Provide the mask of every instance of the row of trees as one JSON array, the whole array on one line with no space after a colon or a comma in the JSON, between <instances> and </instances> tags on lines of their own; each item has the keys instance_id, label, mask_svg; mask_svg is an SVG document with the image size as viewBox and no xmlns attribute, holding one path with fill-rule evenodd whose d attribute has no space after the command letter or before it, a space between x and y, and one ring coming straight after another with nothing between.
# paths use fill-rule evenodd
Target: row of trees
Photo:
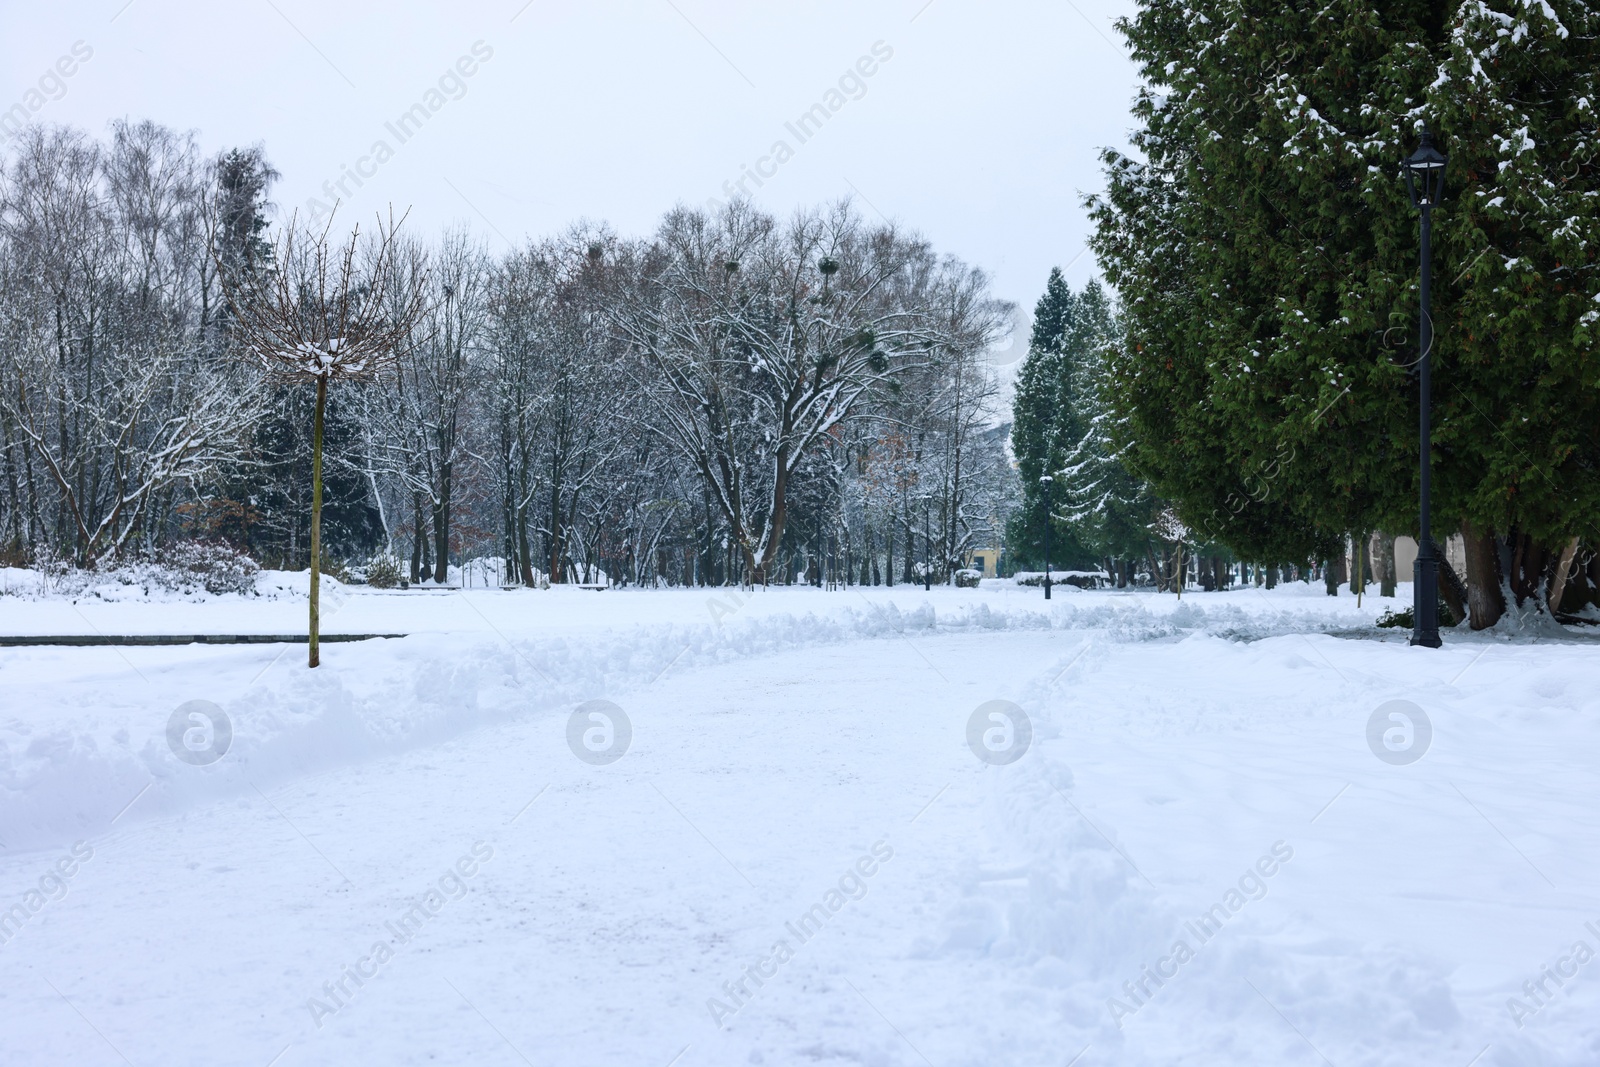
<instances>
[{"instance_id":1,"label":"row of trees","mask_svg":"<svg viewBox=\"0 0 1600 1067\"><path fill-rule=\"evenodd\" d=\"M1224 542L1244 559L1299 561L1335 558L1347 538L1364 544L1370 531L1415 532L1418 469L1416 359L1418 224L1398 168L1426 122L1451 154L1445 202L1434 218L1434 515L1465 539L1466 575L1445 574L1445 594L1455 616L1490 626L1513 601L1572 611L1594 595L1600 532L1600 396L1594 381L1600 326L1600 151L1594 110L1600 73L1600 8L1587 0L1529 3L1339 0L1307 6L1246 0L1141 0L1138 13L1120 24L1147 83L1136 104L1135 155L1106 152L1107 191L1086 201L1097 226L1093 246L1121 301L1122 327L1104 352L1110 430L1122 459L1172 505L1198 540Z\"/></svg>"},{"instance_id":2,"label":"row of trees","mask_svg":"<svg viewBox=\"0 0 1600 1067\"><path fill-rule=\"evenodd\" d=\"M590 223L497 257L461 229L424 242L391 220L362 235L268 222L274 172L259 147L204 157L192 139L152 123L118 122L103 141L62 126L28 129L0 166L0 552L15 563L57 557L88 567L195 538L227 542L274 566L305 568L316 542L325 568L384 554L407 556L412 579L442 581L464 556L498 556L508 581L762 582L890 582L913 579L926 564L943 580L976 542L997 541L1016 493L1002 435L993 432L996 381L985 357L1012 309L990 295L986 276L897 226L868 224L847 202L776 219L739 202L717 213L676 208L649 238L631 239ZM314 437L327 459L313 484Z\"/></svg>"}]
</instances>

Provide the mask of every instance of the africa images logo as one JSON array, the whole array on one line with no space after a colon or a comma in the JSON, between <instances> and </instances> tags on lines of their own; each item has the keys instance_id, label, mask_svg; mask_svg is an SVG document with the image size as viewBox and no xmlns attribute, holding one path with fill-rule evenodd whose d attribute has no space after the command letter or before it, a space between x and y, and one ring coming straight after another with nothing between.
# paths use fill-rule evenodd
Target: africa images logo
<instances>
[{"instance_id":1,"label":"africa images logo","mask_svg":"<svg viewBox=\"0 0 1600 1067\"><path fill-rule=\"evenodd\" d=\"M1421 707L1410 701L1397 699L1386 702L1378 707L1369 718L1366 730L1368 746L1375 756L1383 762L1397 766L1405 766L1416 762L1424 756L1430 747L1433 735L1431 721Z\"/></svg>"},{"instance_id":2,"label":"africa images logo","mask_svg":"<svg viewBox=\"0 0 1600 1067\"><path fill-rule=\"evenodd\" d=\"M175 709L169 719L166 732L169 748L180 761L193 766L205 766L219 761L230 748L233 734L230 719L217 704L209 700L189 700Z\"/></svg>"}]
</instances>

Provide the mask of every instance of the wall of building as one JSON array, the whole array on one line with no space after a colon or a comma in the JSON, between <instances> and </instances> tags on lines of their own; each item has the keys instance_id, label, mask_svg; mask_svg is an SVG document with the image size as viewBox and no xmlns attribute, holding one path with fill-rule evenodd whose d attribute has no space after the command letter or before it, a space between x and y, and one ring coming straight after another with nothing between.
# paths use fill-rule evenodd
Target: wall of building
<instances>
[{"instance_id":1,"label":"wall of building","mask_svg":"<svg viewBox=\"0 0 1600 1067\"><path fill-rule=\"evenodd\" d=\"M1396 536L1395 547L1396 571L1397 581L1411 582L1413 574L1413 566L1417 553L1418 546L1416 540L1404 535ZM1466 564L1463 539L1458 535L1452 535L1444 544L1445 555L1452 568L1464 581Z\"/></svg>"}]
</instances>

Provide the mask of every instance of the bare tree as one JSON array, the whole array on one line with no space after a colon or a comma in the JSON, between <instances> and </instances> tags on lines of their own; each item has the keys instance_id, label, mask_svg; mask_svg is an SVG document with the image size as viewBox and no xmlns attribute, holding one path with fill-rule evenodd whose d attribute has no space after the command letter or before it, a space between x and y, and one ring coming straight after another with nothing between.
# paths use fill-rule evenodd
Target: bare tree
<instances>
[{"instance_id":1,"label":"bare tree","mask_svg":"<svg viewBox=\"0 0 1600 1067\"><path fill-rule=\"evenodd\" d=\"M791 481L814 448L849 418L863 398L895 368L915 363L946 336L930 306L930 284L940 266L925 243L888 227L869 229L846 202L824 212L801 213L784 227L741 201L715 215L680 209L669 214L642 264L638 283L617 314L618 327L658 373L645 394L655 403L654 430L679 449L700 473L741 557L747 582L766 582L787 524Z\"/></svg>"},{"instance_id":2,"label":"bare tree","mask_svg":"<svg viewBox=\"0 0 1600 1067\"><path fill-rule=\"evenodd\" d=\"M488 258L481 245L462 231L451 231L433 253L410 241L399 253L418 275L427 263L429 298L400 356L384 376L379 404L386 421L386 470L400 481L412 501L416 519L413 565L421 564L425 524L432 527L433 579L440 584L448 580L450 536L461 462L467 451L463 424L475 371L474 358L481 342L487 316ZM412 295L397 291L390 298L402 306ZM425 577L414 569L413 580ZM426 516L419 505L426 501Z\"/></svg>"},{"instance_id":3,"label":"bare tree","mask_svg":"<svg viewBox=\"0 0 1600 1067\"><path fill-rule=\"evenodd\" d=\"M312 476L309 609L309 667L318 667L323 441L327 392L331 382L370 380L395 361L409 344L416 343L415 326L427 309L427 295L421 262L402 253L399 225L391 215L387 222L380 219L371 240L363 240L358 226L342 244L330 243L331 220L321 232L302 227L293 218L274 245L275 268L270 274L251 276L244 291L230 295L239 314L238 329L244 351L263 365L269 373L288 381L314 384L316 391L312 437Z\"/></svg>"}]
</instances>

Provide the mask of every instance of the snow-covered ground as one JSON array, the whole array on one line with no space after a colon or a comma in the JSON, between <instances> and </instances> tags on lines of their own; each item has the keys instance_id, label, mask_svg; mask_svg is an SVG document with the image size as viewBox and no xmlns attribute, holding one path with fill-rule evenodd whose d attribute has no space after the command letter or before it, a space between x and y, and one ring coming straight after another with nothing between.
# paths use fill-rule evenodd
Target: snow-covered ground
<instances>
[{"instance_id":1,"label":"snow-covered ground","mask_svg":"<svg viewBox=\"0 0 1600 1067\"><path fill-rule=\"evenodd\" d=\"M328 632L408 632L405 639L324 646L324 667L305 671L303 646L0 648L0 1064L862 1064L876 1065L1323 1064L1592 1064L1600 1062L1600 786L1596 638L1575 630L1447 634L1444 650L1418 650L1372 621L1394 601L1325 598L1319 585L1184 596L1019 588L991 582L978 589L379 592L337 588L324 608ZM303 626L304 603L290 591L275 598L204 597L156 602L0 596L0 633L275 633Z\"/></svg>"}]
</instances>

